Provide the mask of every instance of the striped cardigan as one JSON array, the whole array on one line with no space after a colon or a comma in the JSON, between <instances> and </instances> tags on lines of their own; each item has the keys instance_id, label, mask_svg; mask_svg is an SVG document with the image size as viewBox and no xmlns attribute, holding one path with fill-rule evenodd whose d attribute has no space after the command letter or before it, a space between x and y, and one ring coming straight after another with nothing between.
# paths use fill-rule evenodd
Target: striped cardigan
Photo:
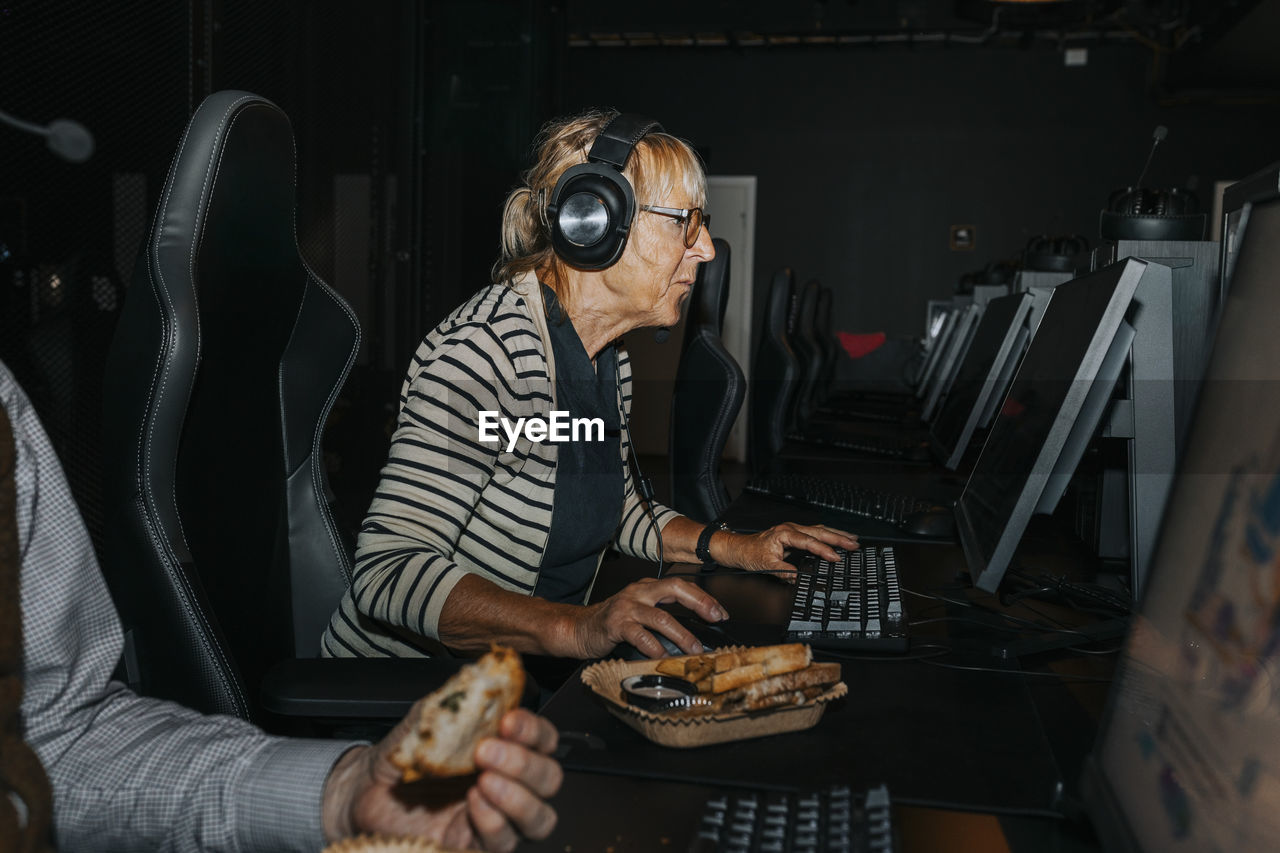
<instances>
[{"instance_id":1,"label":"striped cardigan","mask_svg":"<svg viewBox=\"0 0 1280 853\"><path fill-rule=\"evenodd\" d=\"M475 573L508 590L532 596L553 518L557 443L530 441L522 435L510 452L505 435L497 444L478 441L478 412L494 411L511 420L532 415L546 416L555 406L555 368L540 287L530 274L511 284L486 286L427 335L414 356L402 390L398 423L377 491L359 535L352 581L321 640L323 656L422 656L442 651L437 637L441 608L454 586L468 572ZM625 497L613 546L628 555L657 560L657 536L625 461L631 443L625 431L620 443ZM631 368L625 349L619 347L618 405L624 425L631 398ZM677 515L673 510L655 505L658 530Z\"/></svg>"}]
</instances>

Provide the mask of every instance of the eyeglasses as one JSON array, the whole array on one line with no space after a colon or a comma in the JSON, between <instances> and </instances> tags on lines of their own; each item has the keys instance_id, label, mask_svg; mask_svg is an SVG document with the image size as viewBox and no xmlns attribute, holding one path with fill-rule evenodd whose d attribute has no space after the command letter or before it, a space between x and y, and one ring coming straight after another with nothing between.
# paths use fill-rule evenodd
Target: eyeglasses
<instances>
[{"instance_id":1,"label":"eyeglasses","mask_svg":"<svg viewBox=\"0 0 1280 853\"><path fill-rule=\"evenodd\" d=\"M705 226L709 232L711 218L709 214L704 213L701 208L683 209L641 204L638 209L668 217L684 223L684 244L686 248L692 248L696 243L700 235L701 228Z\"/></svg>"}]
</instances>

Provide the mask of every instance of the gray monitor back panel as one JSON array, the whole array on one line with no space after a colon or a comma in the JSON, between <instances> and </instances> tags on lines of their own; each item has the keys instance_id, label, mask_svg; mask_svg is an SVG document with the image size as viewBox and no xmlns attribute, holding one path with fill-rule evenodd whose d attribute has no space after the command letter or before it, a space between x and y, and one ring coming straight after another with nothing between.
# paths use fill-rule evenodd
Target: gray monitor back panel
<instances>
[{"instance_id":1,"label":"gray monitor back panel","mask_svg":"<svg viewBox=\"0 0 1280 853\"><path fill-rule=\"evenodd\" d=\"M1130 349L1136 333L1130 323L1124 322L1118 331L1081 408L1053 471L1049 477L1035 511L1039 514L1053 514L1088 445L1098 432L1118 381L1130 354Z\"/></svg>"},{"instance_id":2,"label":"gray monitor back panel","mask_svg":"<svg viewBox=\"0 0 1280 853\"><path fill-rule=\"evenodd\" d=\"M930 381L935 373L940 356L949 344L961 309L952 309L944 315L941 329L934 338L921 372L916 389L916 397L922 397L926 392Z\"/></svg>"},{"instance_id":3,"label":"gray monitor back panel","mask_svg":"<svg viewBox=\"0 0 1280 853\"><path fill-rule=\"evenodd\" d=\"M1127 260L1056 288L1040 331L1034 336L955 510L960 541L975 585L992 593L997 589L1102 364L1148 265L1138 260Z\"/></svg>"},{"instance_id":4,"label":"gray monitor back panel","mask_svg":"<svg viewBox=\"0 0 1280 853\"><path fill-rule=\"evenodd\" d=\"M983 312L983 308L976 304L964 309L947 352L942 356L935 374L933 384L926 397L920 418L926 421L931 420L939 402L948 393L957 371L967 351L978 323Z\"/></svg>"},{"instance_id":5,"label":"gray monitor back panel","mask_svg":"<svg viewBox=\"0 0 1280 853\"><path fill-rule=\"evenodd\" d=\"M990 399L1003 392L1001 376L1012 371L1009 363L1020 334L1025 332L1025 324L1031 301L1029 294L1002 297L988 304L954 380L948 397L930 426L930 439L935 455L947 468L954 470L960 463L982 416L992 405Z\"/></svg>"},{"instance_id":6,"label":"gray monitor back panel","mask_svg":"<svg viewBox=\"0 0 1280 853\"><path fill-rule=\"evenodd\" d=\"M985 429L989 428L997 410L1003 401L1017 367L1031 337L1031 330L1023 324L1017 331L1013 346L1000 369L993 389L978 421L978 429Z\"/></svg>"},{"instance_id":7,"label":"gray monitor back panel","mask_svg":"<svg viewBox=\"0 0 1280 853\"><path fill-rule=\"evenodd\" d=\"M1119 241L1098 246L1093 253L1093 268L1098 269L1127 257L1134 257L1167 267L1172 271L1173 388L1176 447L1180 449L1185 443L1220 306L1219 279L1219 244L1207 241Z\"/></svg>"}]
</instances>

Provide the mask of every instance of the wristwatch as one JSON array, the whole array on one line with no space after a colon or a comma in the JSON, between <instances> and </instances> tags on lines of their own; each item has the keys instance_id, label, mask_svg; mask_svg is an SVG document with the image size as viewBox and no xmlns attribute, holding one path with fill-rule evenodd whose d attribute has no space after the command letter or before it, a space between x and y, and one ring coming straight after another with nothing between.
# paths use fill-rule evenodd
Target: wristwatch
<instances>
[{"instance_id":1,"label":"wristwatch","mask_svg":"<svg viewBox=\"0 0 1280 853\"><path fill-rule=\"evenodd\" d=\"M704 566L709 567L715 565L715 561L711 556L709 552L709 545L711 538L715 532L729 530L727 525L722 522L709 524L703 529L698 539L695 550L695 554Z\"/></svg>"}]
</instances>

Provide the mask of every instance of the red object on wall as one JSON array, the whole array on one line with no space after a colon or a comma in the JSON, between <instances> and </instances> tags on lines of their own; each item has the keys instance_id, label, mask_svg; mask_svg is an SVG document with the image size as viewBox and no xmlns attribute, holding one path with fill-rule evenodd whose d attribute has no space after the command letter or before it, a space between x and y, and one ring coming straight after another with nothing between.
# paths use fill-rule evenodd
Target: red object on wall
<instances>
[{"instance_id":1,"label":"red object on wall","mask_svg":"<svg viewBox=\"0 0 1280 853\"><path fill-rule=\"evenodd\" d=\"M882 346L886 340L885 332L867 333L851 333L842 331L838 333L838 338L841 344L852 359L860 359Z\"/></svg>"}]
</instances>

